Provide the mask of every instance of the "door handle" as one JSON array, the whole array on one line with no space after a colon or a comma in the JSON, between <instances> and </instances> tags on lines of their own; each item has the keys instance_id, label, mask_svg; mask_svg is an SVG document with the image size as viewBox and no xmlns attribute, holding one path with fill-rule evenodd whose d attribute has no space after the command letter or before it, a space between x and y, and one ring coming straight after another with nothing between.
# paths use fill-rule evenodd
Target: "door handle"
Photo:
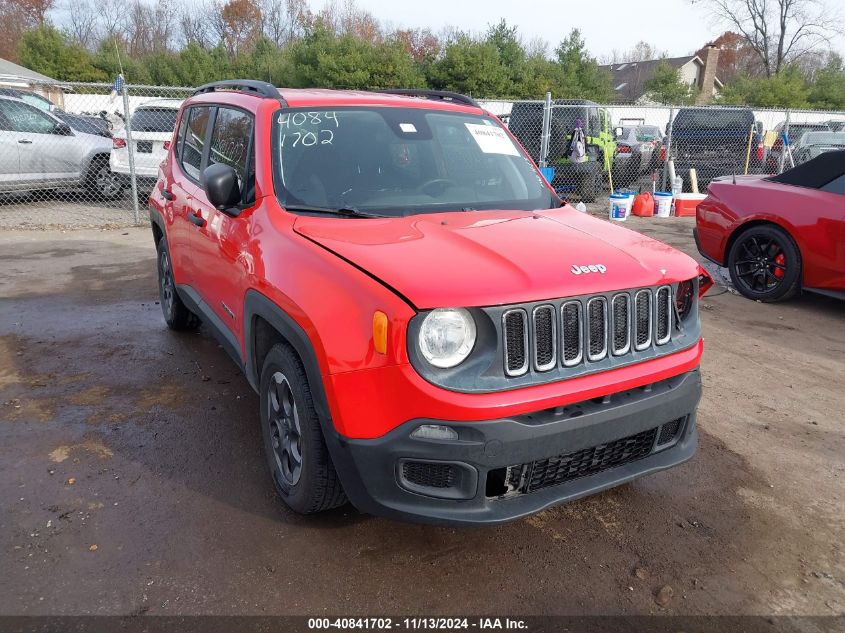
<instances>
[{"instance_id":1,"label":"door handle","mask_svg":"<svg viewBox=\"0 0 845 633\"><path fill-rule=\"evenodd\" d=\"M200 215L194 215L193 213L189 213L188 218L192 223L199 227L203 227L205 224L204 218Z\"/></svg>"},{"instance_id":2,"label":"door handle","mask_svg":"<svg viewBox=\"0 0 845 633\"><path fill-rule=\"evenodd\" d=\"M32 141L28 139L21 139L17 141L20 144L32 144Z\"/></svg>"},{"instance_id":3,"label":"door handle","mask_svg":"<svg viewBox=\"0 0 845 633\"><path fill-rule=\"evenodd\" d=\"M175 195L171 192L165 189L162 189L161 192L162 196L166 199L171 201L175 199Z\"/></svg>"}]
</instances>

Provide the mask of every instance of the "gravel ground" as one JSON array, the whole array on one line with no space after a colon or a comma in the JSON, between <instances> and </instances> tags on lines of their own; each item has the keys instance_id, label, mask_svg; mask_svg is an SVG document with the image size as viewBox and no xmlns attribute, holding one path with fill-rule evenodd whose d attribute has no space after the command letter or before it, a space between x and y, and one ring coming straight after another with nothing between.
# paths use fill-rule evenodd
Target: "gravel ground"
<instances>
[{"instance_id":1,"label":"gravel ground","mask_svg":"<svg viewBox=\"0 0 845 633\"><path fill-rule=\"evenodd\" d=\"M90 231L0 231L0 614L490 614L727 614L844 616L845 612L845 439L842 425L845 406L845 304L810 295L783 305L756 304L717 286L703 302L705 392L699 411L701 446L695 458L682 466L512 524L488 529L453 529L408 525L362 515L348 507L308 519L291 514L277 501L264 464L257 416L258 400L224 352L206 331L179 335L165 329L157 301L154 248L148 228ZM690 219L630 219L627 225L695 255Z\"/></svg>"},{"instance_id":2,"label":"gravel ground","mask_svg":"<svg viewBox=\"0 0 845 633\"><path fill-rule=\"evenodd\" d=\"M65 192L42 192L21 196L0 196L0 230L80 229L85 228L118 228L132 226L134 222L134 214L130 195L124 194L123 198L107 203L89 199L76 191ZM146 201L139 203L140 223L149 224Z\"/></svg>"}]
</instances>

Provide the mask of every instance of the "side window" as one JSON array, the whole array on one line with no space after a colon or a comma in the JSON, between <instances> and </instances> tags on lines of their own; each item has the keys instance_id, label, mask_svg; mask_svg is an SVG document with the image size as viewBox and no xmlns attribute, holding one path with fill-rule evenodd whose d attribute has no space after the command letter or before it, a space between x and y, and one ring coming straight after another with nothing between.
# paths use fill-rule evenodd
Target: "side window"
<instances>
[{"instance_id":1,"label":"side window","mask_svg":"<svg viewBox=\"0 0 845 633\"><path fill-rule=\"evenodd\" d=\"M53 133L56 123L52 118L35 108L27 104L21 102L8 100L0 100L0 114L4 115L12 131L28 133L47 134Z\"/></svg>"},{"instance_id":2,"label":"side window","mask_svg":"<svg viewBox=\"0 0 845 633\"><path fill-rule=\"evenodd\" d=\"M198 181L201 175L201 165L207 130L212 108L208 107L191 107L187 113L187 125L183 142L181 164L186 174Z\"/></svg>"},{"instance_id":3,"label":"side window","mask_svg":"<svg viewBox=\"0 0 845 633\"><path fill-rule=\"evenodd\" d=\"M212 134L208 161L209 165L217 163L227 164L234 168L239 177L243 196L243 202L251 202L254 198L254 162L249 154L252 147L253 129L253 117L249 114L242 111L223 107L219 107L217 113Z\"/></svg>"},{"instance_id":4,"label":"side window","mask_svg":"<svg viewBox=\"0 0 845 633\"><path fill-rule=\"evenodd\" d=\"M845 195L845 174L843 174L833 180L822 187L821 186L821 190L831 193Z\"/></svg>"},{"instance_id":5,"label":"side window","mask_svg":"<svg viewBox=\"0 0 845 633\"><path fill-rule=\"evenodd\" d=\"M181 162L183 151L184 142L189 116L190 111L186 110L182 116L176 138L174 153L176 160Z\"/></svg>"}]
</instances>

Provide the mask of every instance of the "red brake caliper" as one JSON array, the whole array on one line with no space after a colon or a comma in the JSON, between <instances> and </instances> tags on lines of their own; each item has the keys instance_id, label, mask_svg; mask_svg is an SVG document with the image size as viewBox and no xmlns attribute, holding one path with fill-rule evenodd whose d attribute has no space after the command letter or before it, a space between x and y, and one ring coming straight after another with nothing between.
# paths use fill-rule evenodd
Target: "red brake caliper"
<instances>
[{"instance_id":1,"label":"red brake caliper","mask_svg":"<svg viewBox=\"0 0 845 633\"><path fill-rule=\"evenodd\" d=\"M781 266L785 266L785 257L783 253L779 253L775 258L775 263ZM785 268L775 268L773 275L778 279L782 279L785 273Z\"/></svg>"}]
</instances>

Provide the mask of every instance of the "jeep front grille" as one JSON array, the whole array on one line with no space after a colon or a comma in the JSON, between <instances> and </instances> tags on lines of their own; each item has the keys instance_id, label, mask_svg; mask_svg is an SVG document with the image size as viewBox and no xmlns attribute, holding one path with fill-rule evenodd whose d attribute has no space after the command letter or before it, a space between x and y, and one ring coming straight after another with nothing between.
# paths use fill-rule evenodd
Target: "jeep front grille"
<instances>
[{"instance_id":1,"label":"jeep front grille","mask_svg":"<svg viewBox=\"0 0 845 633\"><path fill-rule=\"evenodd\" d=\"M508 376L518 376L526 373L528 366L528 332L526 314L525 310L519 309L512 309L503 314L503 326L505 350L505 371Z\"/></svg>"},{"instance_id":2,"label":"jeep front grille","mask_svg":"<svg viewBox=\"0 0 845 633\"><path fill-rule=\"evenodd\" d=\"M565 368L586 367L612 358L622 362L637 355L667 344L672 339L673 292L671 286L666 285L653 289L648 288L565 300L559 303L546 303L533 307L512 307L504 311L502 318L505 374L509 377L522 376L530 371L547 372L559 366Z\"/></svg>"}]
</instances>

